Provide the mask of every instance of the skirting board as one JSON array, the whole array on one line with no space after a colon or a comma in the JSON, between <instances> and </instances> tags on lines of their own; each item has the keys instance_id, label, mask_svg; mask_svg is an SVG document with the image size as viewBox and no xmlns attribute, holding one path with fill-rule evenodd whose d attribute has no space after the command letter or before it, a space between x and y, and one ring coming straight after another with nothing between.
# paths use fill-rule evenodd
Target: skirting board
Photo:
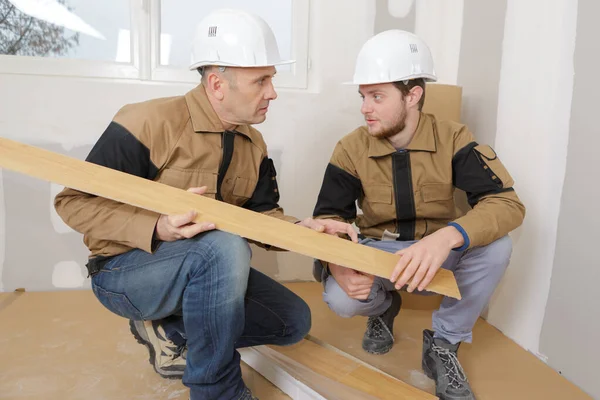
<instances>
[{"instance_id":1,"label":"skirting board","mask_svg":"<svg viewBox=\"0 0 600 400\"><path fill-rule=\"evenodd\" d=\"M324 234L262 214L192 193L170 186L98 165L0 137L0 167L52 182L84 192L166 215L183 214L193 209L198 212L195 222L214 222L217 229L239 235L245 238L382 277L389 278L400 256L329 235ZM441 268L425 290L460 299L461 297L453 272Z\"/></svg>"}]
</instances>

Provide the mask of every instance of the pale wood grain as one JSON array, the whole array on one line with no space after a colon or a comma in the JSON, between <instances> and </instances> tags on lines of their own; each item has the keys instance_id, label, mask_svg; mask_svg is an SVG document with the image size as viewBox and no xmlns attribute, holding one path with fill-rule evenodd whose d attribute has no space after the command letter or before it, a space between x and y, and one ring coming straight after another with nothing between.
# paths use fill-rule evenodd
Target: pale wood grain
<instances>
[{"instance_id":1,"label":"pale wood grain","mask_svg":"<svg viewBox=\"0 0 600 400\"><path fill-rule=\"evenodd\" d=\"M268 346L267 348L275 351L303 367L307 368L316 373L321 379L326 378L337 384L341 384L348 388L349 392L353 390L378 399L421 399L425 400L437 399L437 397L381 372L344 356L344 354L321 346L308 340L304 340L292 346L281 347L277 346ZM260 346L257 350L268 356L269 352ZM278 357L270 357L277 363Z\"/></svg>"},{"instance_id":2,"label":"pale wood grain","mask_svg":"<svg viewBox=\"0 0 600 400\"><path fill-rule=\"evenodd\" d=\"M0 167L5 168L81 191L167 215L182 214L194 209L198 212L196 222L214 222L217 229L236 234L249 239L382 277L389 278L398 259L396 255L341 239L331 235L327 235L281 220L156 182L4 138L0 138ZM454 275L448 270L440 269L426 290L461 299L460 294Z\"/></svg>"}]
</instances>

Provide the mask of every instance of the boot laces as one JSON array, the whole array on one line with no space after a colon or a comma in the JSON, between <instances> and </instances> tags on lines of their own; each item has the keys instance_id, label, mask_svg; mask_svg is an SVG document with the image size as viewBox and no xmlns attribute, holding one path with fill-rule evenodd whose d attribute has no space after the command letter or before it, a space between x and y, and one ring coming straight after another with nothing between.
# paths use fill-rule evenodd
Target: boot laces
<instances>
[{"instance_id":1,"label":"boot laces","mask_svg":"<svg viewBox=\"0 0 600 400\"><path fill-rule=\"evenodd\" d=\"M463 384L467 382L467 378L465 373L457 357L456 353L450 350L440 346L433 344L432 349L439 357L442 361L446 371L445 376L448 377L450 386L455 389L459 389L463 388Z\"/></svg>"},{"instance_id":2,"label":"boot laces","mask_svg":"<svg viewBox=\"0 0 600 400\"><path fill-rule=\"evenodd\" d=\"M367 335L372 338L379 339L384 339L385 337L384 333L387 333L387 331L384 327L384 323L381 317L369 317L367 324Z\"/></svg>"}]
</instances>

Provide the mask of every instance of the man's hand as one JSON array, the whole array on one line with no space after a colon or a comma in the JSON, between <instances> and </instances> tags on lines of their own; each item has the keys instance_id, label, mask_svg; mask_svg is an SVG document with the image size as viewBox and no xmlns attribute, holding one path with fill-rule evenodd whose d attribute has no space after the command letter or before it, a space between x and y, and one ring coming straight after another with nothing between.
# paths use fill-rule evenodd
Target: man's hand
<instances>
[{"instance_id":1,"label":"man's hand","mask_svg":"<svg viewBox=\"0 0 600 400\"><path fill-rule=\"evenodd\" d=\"M406 291L411 292L416 288L420 291L424 290L429 284L443 263L447 258L452 249L463 245L464 240L460 232L454 226L448 226L437 231L405 249L395 252L401 257L392 273L390 280L395 283L396 289L400 289L411 280Z\"/></svg>"},{"instance_id":2,"label":"man's hand","mask_svg":"<svg viewBox=\"0 0 600 400\"><path fill-rule=\"evenodd\" d=\"M357 271L350 268L343 267L335 264L329 264L329 269L332 275L338 284L349 297L359 300L364 300L368 298L374 281L374 276Z\"/></svg>"},{"instance_id":3,"label":"man's hand","mask_svg":"<svg viewBox=\"0 0 600 400\"><path fill-rule=\"evenodd\" d=\"M201 223L192 223L197 214L196 211L191 210L187 214L166 216L165 214L160 216L155 228L156 232L156 238L162 241L168 242L186 238L190 238L195 236L199 233L215 229L215 224L207 222ZM196 187L188 189L188 191L202 196L206 191L208 187L204 186L200 188Z\"/></svg>"},{"instance_id":4,"label":"man's hand","mask_svg":"<svg viewBox=\"0 0 600 400\"><path fill-rule=\"evenodd\" d=\"M348 234L353 242L358 242L358 238L357 233L351 225L347 223L330 219L319 219L307 218L297 223L299 225L316 230L316 231L334 235L337 233L341 233Z\"/></svg>"}]
</instances>

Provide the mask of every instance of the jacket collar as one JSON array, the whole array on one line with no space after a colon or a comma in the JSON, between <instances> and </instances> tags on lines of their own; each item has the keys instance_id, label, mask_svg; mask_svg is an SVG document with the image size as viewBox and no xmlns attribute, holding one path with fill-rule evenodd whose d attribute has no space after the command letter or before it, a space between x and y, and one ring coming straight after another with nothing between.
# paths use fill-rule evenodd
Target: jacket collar
<instances>
[{"instance_id":1,"label":"jacket collar","mask_svg":"<svg viewBox=\"0 0 600 400\"><path fill-rule=\"evenodd\" d=\"M209 101L204 86L201 84L184 95L192 123L193 130L198 133L220 133L224 131L222 123ZM257 132L248 125L239 125L233 130L247 137L253 142L256 137Z\"/></svg>"},{"instance_id":2,"label":"jacket collar","mask_svg":"<svg viewBox=\"0 0 600 400\"><path fill-rule=\"evenodd\" d=\"M414 137L406 148L406 150L417 151L424 151L433 152L437 151L434 122L433 118L427 114L421 113ZM392 146L388 140L375 138L369 135L369 146L368 157L383 157L395 153L397 150Z\"/></svg>"}]
</instances>

